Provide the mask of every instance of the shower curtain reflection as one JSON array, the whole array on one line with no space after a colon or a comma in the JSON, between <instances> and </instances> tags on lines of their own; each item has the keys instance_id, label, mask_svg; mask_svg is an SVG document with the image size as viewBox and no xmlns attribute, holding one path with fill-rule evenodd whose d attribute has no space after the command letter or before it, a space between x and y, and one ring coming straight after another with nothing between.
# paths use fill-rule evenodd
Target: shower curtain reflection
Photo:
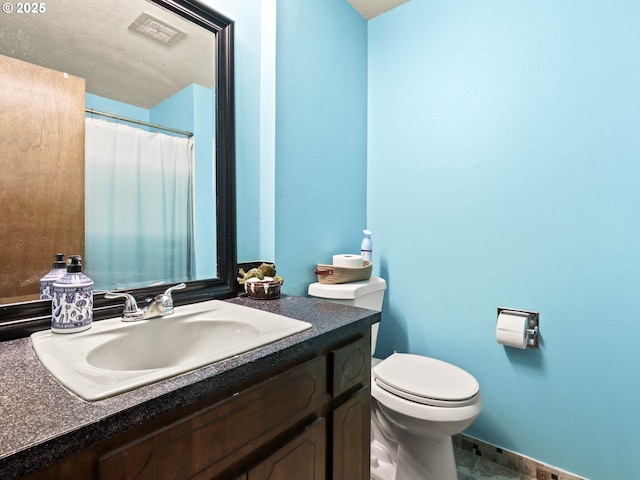
<instances>
[{"instance_id":1,"label":"shower curtain reflection","mask_svg":"<svg viewBox=\"0 0 640 480\"><path fill-rule=\"evenodd\" d=\"M95 290L107 290L186 281L195 279L193 207L193 139L150 132L126 125L93 118L86 118L86 211L85 216L86 272L95 282Z\"/></svg>"}]
</instances>

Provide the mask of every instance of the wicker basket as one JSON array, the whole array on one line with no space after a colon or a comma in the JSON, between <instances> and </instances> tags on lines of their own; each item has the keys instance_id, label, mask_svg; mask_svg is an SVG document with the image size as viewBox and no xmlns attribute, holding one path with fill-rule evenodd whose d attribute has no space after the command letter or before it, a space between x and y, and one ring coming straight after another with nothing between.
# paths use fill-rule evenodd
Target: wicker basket
<instances>
[{"instance_id":1,"label":"wicker basket","mask_svg":"<svg viewBox=\"0 0 640 480\"><path fill-rule=\"evenodd\" d=\"M324 284L334 284L347 283L357 281L366 280L370 278L372 271L372 263L367 260L363 260L363 267L344 267L331 265L319 264L317 266L314 273L317 275L319 283Z\"/></svg>"}]
</instances>

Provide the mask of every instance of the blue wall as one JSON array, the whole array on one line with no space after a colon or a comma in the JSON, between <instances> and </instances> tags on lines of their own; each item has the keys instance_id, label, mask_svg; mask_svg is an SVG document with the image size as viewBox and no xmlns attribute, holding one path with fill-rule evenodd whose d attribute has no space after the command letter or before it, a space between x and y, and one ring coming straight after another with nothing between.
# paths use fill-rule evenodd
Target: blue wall
<instances>
[{"instance_id":1,"label":"blue wall","mask_svg":"<svg viewBox=\"0 0 640 480\"><path fill-rule=\"evenodd\" d=\"M113 100L90 93L86 93L85 104L86 108L97 110L101 112L119 115L129 118L147 122L149 122L149 110L144 108ZM96 118L109 121L111 120L106 117L94 116ZM92 116L91 114L87 114L87 116Z\"/></svg>"},{"instance_id":2,"label":"blue wall","mask_svg":"<svg viewBox=\"0 0 640 480\"><path fill-rule=\"evenodd\" d=\"M344 0L277 0L275 191L275 259L278 271L285 279L283 290L287 293L305 295L308 284L318 280L313 272L318 263L331 263L333 253L359 253L362 228L366 228L366 194L367 22Z\"/></svg>"},{"instance_id":3,"label":"blue wall","mask_svg":"<svg viewBox=\"0 0 640 480\"><path fill-rule=\"evenodd\" d=\"M478 378L484 398L483 412L468 434L592 479L610 480L640 478L640 460L636 443L640 426L637 410L640 381L636 344L640 332L638 274L640 270L639 238L640 114L640 2L527 0L523 1L413 0L369 22L368 224L375 234L374 263L389 285L377 354L386 356L395 349L434 356L460 365ZM502 306L540 311L542 342L540 351L519 351L495 343L496 307Z\"/></svg>"},{"instance_id":4,"label":"blue wall","mask_svg":"<svg viewBox=\"0 0 640 480\"><path fill-rule=\"evenodd\" d=\"M367 22L344 0L207 0L210 5L234 20L235 37L236 136L238 251L238 261L275 260L279 274L285 278L284 291L291 294L305 295L308 284L316 280L313 271L317 263L330 262L333 253L358 252L361 232L366 226L366 170Z\"/></svg>"}]
</instances>

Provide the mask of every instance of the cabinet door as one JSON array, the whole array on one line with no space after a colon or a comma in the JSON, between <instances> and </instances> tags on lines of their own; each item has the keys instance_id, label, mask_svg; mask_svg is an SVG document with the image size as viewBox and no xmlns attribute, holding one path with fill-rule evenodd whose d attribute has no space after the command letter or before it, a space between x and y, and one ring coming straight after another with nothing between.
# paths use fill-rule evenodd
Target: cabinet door
<instances>
[{"instance_id":1,"label":"cabinet door","mask_svg":"<svg viewBox=\"0 0 640 480\"><path fill-rule=\"evenodd\" d=\"M367 386L343 404L333 411L333 442L332 446L333 468L332 480L370 480L370 450L371 408L370 387Z\"/></svg>"},{"instance_id":2,"label":"cabinet door","mask_svg":"<svg viewBox=\"0 0 640 480\"><path fill-rule=\"evenodd\" d=\"M336 398L350 390L356 390L360 387L370 384L371 368L371 337L367 335L354 342L347 345L332 352L331 355L333 370L332 395Z\"/></svg>"},{"instance_id":3,"label":"cabinet door","mask_svg":"<svg viewBox=\"0 0 640 480\"><path fill-rule=\"evenodd\" d=\"M322 417L314 423L303 432L247 473L249 480L324 480L326 476L326 423Z\"/></svg>"}]
</instances>

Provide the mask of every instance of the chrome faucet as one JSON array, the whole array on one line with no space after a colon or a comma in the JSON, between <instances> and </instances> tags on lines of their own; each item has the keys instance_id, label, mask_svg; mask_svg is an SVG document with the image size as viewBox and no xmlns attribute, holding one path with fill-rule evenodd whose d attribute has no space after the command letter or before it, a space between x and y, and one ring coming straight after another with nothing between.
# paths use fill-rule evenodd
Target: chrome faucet
<instances>
[{"instance_id":1,"label":"chrome faucet","mask_svg":"<svg viewBox=\"0 0 640 480\"><path fill-rule=\"evenodd\" d=\"M125 298L124 310L122 316L122 321L129 322L148 319L165 316L174 313L174 307L172 295L172 290L182 289L186 287L186 283L181 283L167 289L164 293L156 296L143 308L139 308L134 296L125 292L107 292L104 298Z\"/></svg>"}]
</instances>

